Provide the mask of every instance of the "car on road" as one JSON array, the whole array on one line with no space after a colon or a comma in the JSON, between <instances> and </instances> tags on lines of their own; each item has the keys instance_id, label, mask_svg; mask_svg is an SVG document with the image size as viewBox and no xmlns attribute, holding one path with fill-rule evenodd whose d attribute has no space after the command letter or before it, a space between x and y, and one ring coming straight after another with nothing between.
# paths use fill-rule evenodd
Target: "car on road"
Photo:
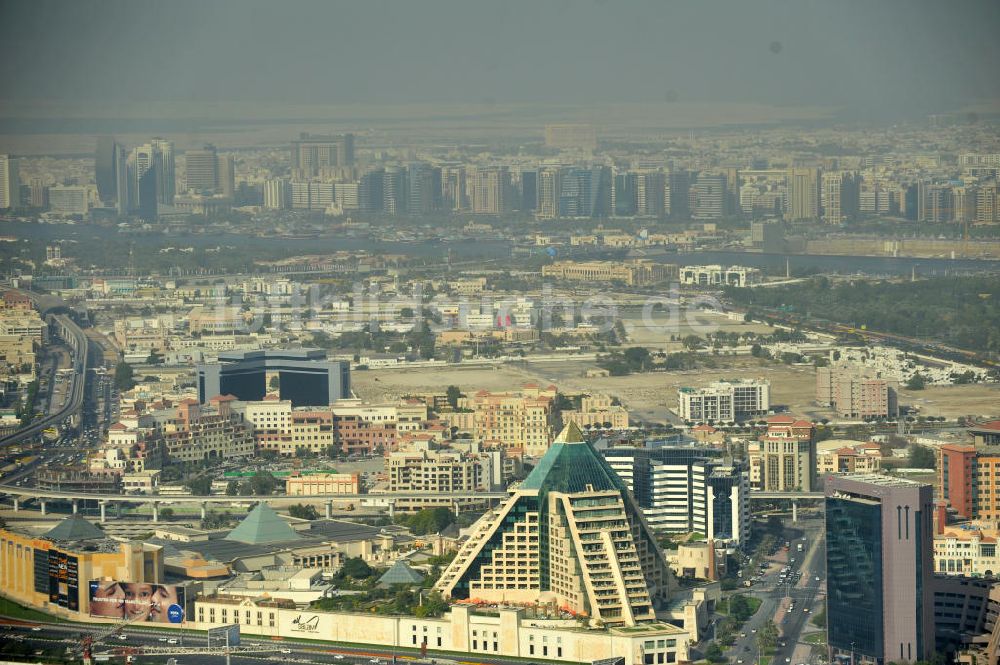
<instances>
[{"instance_id":1,"label":"car on road","mask_svg":"<svg viewBox=\"0 0 1000 665\"><path fill-rule=\"evenodd\" d=\"M346 657L342 654L336 654L332 657L336 660L342 660Z\"/></svg>"},{"instance_id":2,"label":"car on road","mask_svg":"<svg viewBox=\"0 0 1000 665\"><path fill-rule=\"evenodd\" d=\"M283 654L291 654L292 652L292 650L287 648L280 649L280 651Z\"/></svg>"},{"instance_id":3,"label":"car on road","mask_svg":"<svg viewBox=\"0 0 1000 665\"><path fill-rule=\"evenodd\" d=\"M42 627L40 626L34 626L30 629L34 632L38 632L42 631Z\"/></svg>"}]
</instances>

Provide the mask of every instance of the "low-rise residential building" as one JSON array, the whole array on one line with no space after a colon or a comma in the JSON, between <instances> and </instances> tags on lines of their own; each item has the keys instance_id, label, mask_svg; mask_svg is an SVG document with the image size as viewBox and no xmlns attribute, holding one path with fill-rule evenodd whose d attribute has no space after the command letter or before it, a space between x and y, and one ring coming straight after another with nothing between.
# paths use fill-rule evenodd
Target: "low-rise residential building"
<instances>
[{"instance_id":1,"label":"low-rise residential building","mask_svg":"<svg viewBox=\"0 0 1000 665\"><path fill-rule=\"evenodd\" d=\"M939 574L972 576L977 577L992 577L996 574L1000 574L1000 558L997 551L997 544L1000 533L995 526L973 522L946 526L934 535L934 570Z\"/></svg>"},{"instance_id":2,"label":"low-rise residential building","mask_svg":"<svg viewBox=\"0 0 1000 665\"><path fill-rule=\"evenodd\" d=\"M678 416L684 420L696 423L711 422L732 422L767 414L770 408L770 382L764 379L740 379L742 380L716 381L702 388L682 387L678 389Z\"/></svg>"},{"instance_id":3,"label":"low-rise residential building","mask_svg":"<svg viewBox=\"0 0 1000 665\"><path fill-rule=\"evenodd\" d=\"M503 486L503 450L482 451L477 448L466 452L443 449L433 449L428 445L415 445L413 450L392 452L385 458L389 492L415 492L422 493L494 491ZM401 510L416 510L437 506L470 505L481 503L473 499L454 500L450 498L429 497L425 499L395 499L395 508Z\"/></svg>"},{"instance_id":4,"label":"low-rise residential building","mask_svg":"<svg viewBox=\"0 0 1000 665\"><path fill-rule=\"evenodd\" d=\"M474 438L482 440L486 446L523 449L527 456L542 456L552 440L554 423L553 402L557 393L556 386L542 388L535 384L526 384L521 390L496 393L492 393L484 390L458 400L458 407L467 413L442 413L441 417L448 425L470 430ZM468 419L461 418L468 413Z\"/></svg>"},{"instance_id":5,"label":"low-rise residential building","mask_svg":"<svg viewBox=\"0 0 1000 665\"><path fill-rule=\"evenodd\" d=\"M580 428L603 427L609 427L615 429L626 429L629 425L629 413L622 405L614 403L613 397L605 395L584 396L581 400L581 408L577 410L565 410L561 412L563 426L571 421L576 423Z\"/></svg>"},{"instance_id":6,"label":"low-rise residential building","mask_svg":"<svg viewBox=\"0 0 1000 665\"><path fill-rule=\"evenodd\" d=\"M882 456L878 444L870 444L854 441L836 441L828 440L823 442L823 450L817 450L817 470L820 475L835 473L880 473Z\"/></svg>"},{"instance_id":7,"label":"low-rise residential building","mask_svg":"<svg viewBox=\"0 0 1000 665\"><path fill-rule=\"evenodd\" d=\"M194 399L184 400L174 412L152 414L156 422L156 430L163 438L167 457L172 461L198 462L213 459L251 458L255 453L255 443L252 426L230 408L231 398L218 397L211 399L211 406L202 406Z\"/></svg>"},{"instance_id":8,"label":"low-rise residential building","mask_svg":"<svg viewBox=\"0 0 1000 665\"><path fill-rule=\"evenodd\" d=\"M842 418L861 418L894 417L898 416L898 384L897 380L878 377L872 372L847 366L839 367L818 367L816 371L817 388L816 399L819 404L832 407Z\"/></svg>"}]
</instances>

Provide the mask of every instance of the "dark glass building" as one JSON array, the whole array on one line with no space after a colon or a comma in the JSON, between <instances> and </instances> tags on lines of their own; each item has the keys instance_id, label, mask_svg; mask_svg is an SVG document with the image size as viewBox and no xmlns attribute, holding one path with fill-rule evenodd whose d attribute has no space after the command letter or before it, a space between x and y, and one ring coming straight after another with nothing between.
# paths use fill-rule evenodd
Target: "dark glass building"
<instances>
[{"instance_id":1,"label":"dark glass building","mask_svg":"<svg viewBox=\"0 0 1000 665\"><path fill-rule=\"evenodd\" d=\"M327 360L325 351L316 349L296 350L267 350L244 352L220 353L217 363L198 365L199 402L204 403L218 395L232 395L242 401L259 401L268 393L269 376L279 376L279 398L290 400L293 406L325 406L336 400L350 397L350 368L348 362Z\"/></svg>"},{"instance_id":2,"label":"dark glass building","mask_svg":"<svg viewBox=\"0 0 1000 665\"><path fill-rule=\"evenodd\" d=\"M932 489L930 485L873 474L847 474L826 477L825 495L828 592L827 611L828 642L832 659L847 663L875 663L879 665L893 661L915 661L929 658L934 649L934 616L932 578Z\"/></svg>"}]
</instances>

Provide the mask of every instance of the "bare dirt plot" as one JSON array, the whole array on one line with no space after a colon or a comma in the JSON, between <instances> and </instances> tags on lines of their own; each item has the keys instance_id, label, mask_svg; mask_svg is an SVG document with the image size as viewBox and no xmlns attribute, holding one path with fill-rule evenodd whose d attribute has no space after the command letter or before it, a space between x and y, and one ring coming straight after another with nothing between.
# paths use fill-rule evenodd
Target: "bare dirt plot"
<instances>
[{"instance_id":1,"label":"bare dirt plot","mask_svg":"<svg viewBox=\"0 0 1000 665\"><path fill-rule=\"evenodd\" d=\"M899 393L899 403L903 405L918 407L921 415L955 418L961 416L973 416L982 420L1000 417L1000 384L969 384L950 386L928 386L923 390L913 391L902 388Z\"/></svg>"},{"instance_id":2,"label":"bare dirt plot","mask_svg":"<svg viewBox=\"0 0 1000 665\"><path fill-rule=\"evenodd\" d=\"M591 378L583 376L587 370L597 368L592 361L567 359L559 362L528 362L504 365L497 368L455 365L406 369L392 368L355 372L352 377L353 388L362 399L374 402L391 401L409 394L442 393L450 385L457 385L465 394L482 389L496 391L517 389L525 383L554 384L563 393L601 393L618 397L638 420L656 422L672 421L677 405L677 388L682 387L703 387L717 380L761 377L771 381L771 407L785 407L793 414L810 419L837 418L832 411L815 405L815 371L813 367L779 364L747 356L713 356L718 368ZM922 391L900 390L900 404L919 406L921 414L953 418L964 415L980 417L1000 417L1000 386L992 385L932 386Z\"/></svg>"},{"instance_id":3,"label":"bare dirt plot","mask_svg":"<svg viewBox=\"0 0 1000 665\"><path fill-rule=\"evenodd\" d=\"M352 387L361 399L373 402L392 401L411 394L443 393L449 385L457 385L465 394L480 390L499 391L517 389L525 383L539 380L512 365L496 367L450 365L443 367L425 367L405 369L389 368L352 372Z\"/></svg>"}]
</instances>

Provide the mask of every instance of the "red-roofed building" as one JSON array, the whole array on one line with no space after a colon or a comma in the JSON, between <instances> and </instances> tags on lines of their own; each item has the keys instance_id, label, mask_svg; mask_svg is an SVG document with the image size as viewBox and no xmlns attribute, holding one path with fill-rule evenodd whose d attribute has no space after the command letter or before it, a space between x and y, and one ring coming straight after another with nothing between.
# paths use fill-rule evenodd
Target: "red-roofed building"
<instances>
[{"instance_id":1,"label":"red-roofed building","mask_svg":"<svg viewBox=\"0 0 1000 665\"><path fill-rule=\"evenodd\" d=\"M748 453L751 469L751 487L763 491L813 491L817 486L817 462L815 428L812 423L789 416L776 416L768 419L768 428L757 444L749 447Z\"/></svg>"},{"instance_id":2,"label":"red-roofed building","mask_svg":"<svg viewBox=\"0 0 1000 665\"><path fill-rule=\"evenodd\" d=\"M975 446L981 446L1000 445L1000 420L994 420L976 424L968 429L969 434L973 437Z\"/></svg>"}]
</instances>

